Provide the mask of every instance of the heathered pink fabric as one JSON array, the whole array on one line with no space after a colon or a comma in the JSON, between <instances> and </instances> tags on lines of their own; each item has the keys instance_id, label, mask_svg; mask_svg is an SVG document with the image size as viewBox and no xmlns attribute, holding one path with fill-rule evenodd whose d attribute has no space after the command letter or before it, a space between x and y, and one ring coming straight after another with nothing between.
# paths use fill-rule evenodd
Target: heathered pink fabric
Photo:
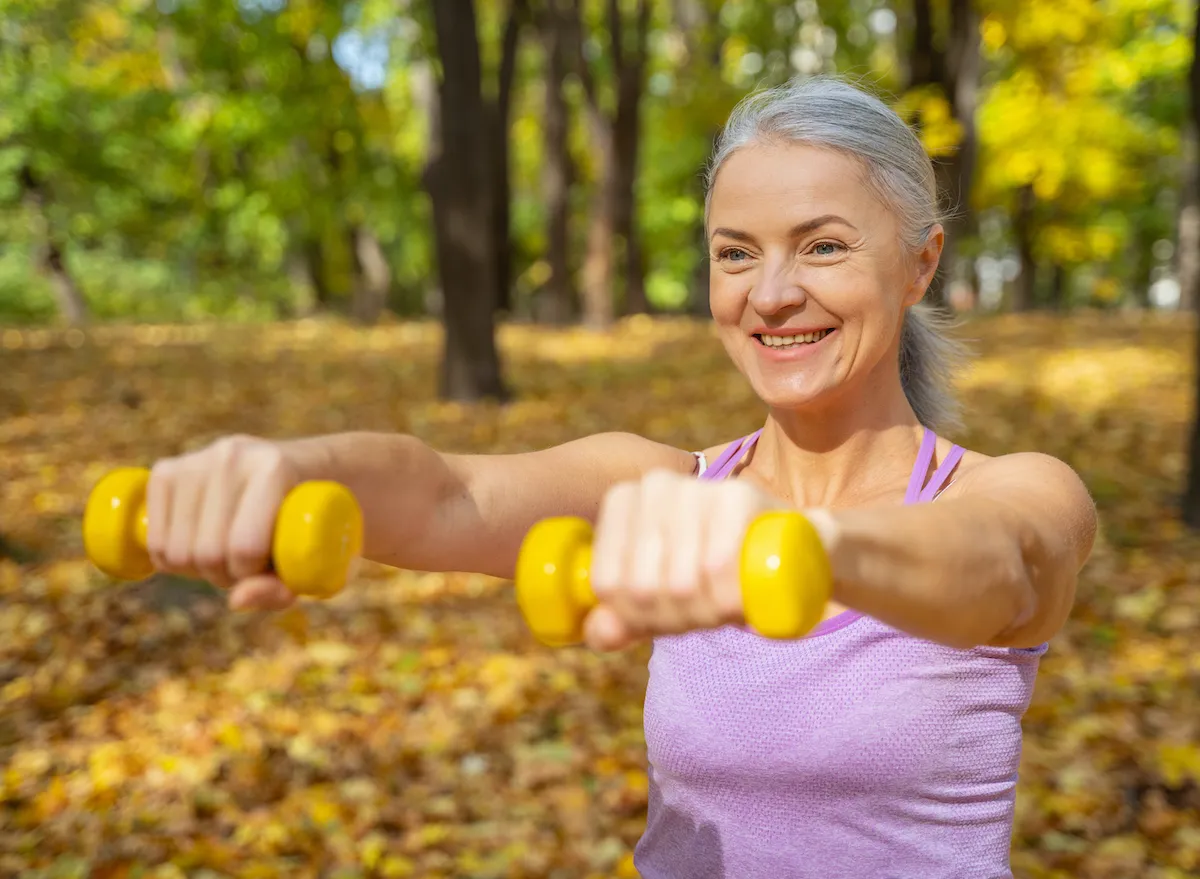
<instances>
[{"instance_id":1,"label":"heathered pink fabric","mask_svg":"<svg viewBox=\"0 0 1200 879\"><path fill-rule=\"evenodd\" d=\"M994 648L954 649L912 637L859 613L847 612L824 622L805 639L777 643L735 626L655 639L645 706L650 783L648 827L635 852L635 864L643 879L998 879L1011 876L1009 855L1023 716L1045 646L1025 650ZM907 503L931 501L945 484L962 450L943 463L926 486L935 438L929 431L917 462ZM701 478L719 479L731 472L758 434L735 443Z\"/></svg>"}]
</instances>

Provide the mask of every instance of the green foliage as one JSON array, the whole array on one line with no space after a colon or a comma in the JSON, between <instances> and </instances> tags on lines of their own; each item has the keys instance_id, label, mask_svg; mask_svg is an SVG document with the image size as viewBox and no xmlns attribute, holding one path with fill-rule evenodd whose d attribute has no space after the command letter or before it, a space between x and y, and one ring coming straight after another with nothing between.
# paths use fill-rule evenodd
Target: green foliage
<instances>
[{"instance_id":1,"label":"green foliage","mask_svg":"<svg viewBox=\"0 0 1200 879\"><path fill-rule=\"evenodd\" d=\"M392 270L392 308L420 313L435 278L429 203L422 184L437 66L427 4L414 0L0 0L0 322L50 321L56 308L39 259L51 237L62 245L66 266L97 317L153 319L293 314L314 307L346 309L360 280L353 245L355 230L366 229L378 241ZM983 0L978 4L984 59L978 118L981 151L971 204L992 222L964 251L1001 257L1012 250L1017 192L1032 185L1037 201L1032 218L1038 261L1075 270L1082 299L1119 301L1167 263L1144 256L1156 241L1173 237L1181 171L1178 155L1187 99L1191 7L1176 0L1073 0L1057 4ZM957 150L961 133L942 98L929 90L904 94L912 8L884 1L653 0L637 194L650 297L659 308L683 307L704 264L701 172L721 123L744 92L803 71L842 71L897 96L900 111L920 116L926 145L938 156ZM512 230L518 310L546 278L541 117L547 84L539 28L541 0L529 0L512 107ZM598 166L579 80L565 83L573 118L575 262L580 262ZM584 2L584 43L605 106L614 100L605 3ZM485 95L494 94L509 0L478 0ZM944 40L946 5L934 1L935 24Z\"/></svg>"}]
</instances>

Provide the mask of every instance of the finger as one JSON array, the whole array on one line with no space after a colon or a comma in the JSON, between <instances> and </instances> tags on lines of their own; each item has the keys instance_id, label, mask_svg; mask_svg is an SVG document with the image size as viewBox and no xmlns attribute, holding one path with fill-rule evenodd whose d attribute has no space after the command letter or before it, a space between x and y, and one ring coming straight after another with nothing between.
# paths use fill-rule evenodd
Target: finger
<instances>
[{"instance_id":1,"label":"finger","mask_svg":"<svg viewBox=\"0 0 1200 879\"><path fill-rule=\"evenodd\" d=\"M229 606L236 611L261 611L282 610L294 603L297 597L274 575L264 574L242 580L233 587L229 595Z\"/></svg>"},{"instance_id":2,"label":"finger","mask_svg":"<svg viewBox=\"0 0 1200 879\"><path fill-rule=\"evenodd\" d=\"M281 469L267 468L251 476L240 495L236 511L229 521L227 541L228 566L230 574L236 581L270 571L272 542L278 513L284 498L292 486L292 482Z\"/></svg>"},{"instance_id":3,"label":"finger","mask_svg":"<svg viewBox=\"0 0 1200 879\"><path fill-rule=\"evenodd\" d=\"M715 492L711 491L713 485L695 480L686 480L679 488L677 508L668 521L667 538L670 548L664 575L664 592L686 609L687 629L716 628L723 622L713 597L704 571L703 557L707 534L707 522L714 508Z\"/></svg>"},{"instance_id":4,"label":"finger","mask_svg":"<svg viewBox=\"0 0 1200 879\"><path fill-rule=\"evenodd\" d=\"M716 612L724 623L740 623L744 621L744 614L740 581L740 559L742 545L750 523L755 515L755 493L753 488L735 482L721 486L722 501L714 504L707 526L702 554L705 588L713 603Z\"/></svg>"},{"instance_id":5,"label":"finger","mask_svg":"<svg viewBox=\"0 0 1200 879\"><path fill-rule=\"evenodd\" d=\"M200 573L195 568L192 552L199 511L203 500L204 484L202 464L194 457L189 455L180 461L171 497L169 530L166 541L165 559L167 570L187 576L196 576Z\"/></svg>"},{"instance_id":6,"label":"finger","mask_svg":"<svg viewBox=\"0 0 1200 879\"><path fill-rule=\"evenodd\" d=\"M677 594L665 590L667 561L675 548L668 543L670 523L678 508L678 500L682 481L676 475L656 470L644 477L639 494L636 531L633 535L628 572L628 592L639 614L636 619L645 621L644 626L657 633L675 633L687 630L687 605L693 596L689 593Z\"/></svg>"},{"instance_id":7,"label":"finger","mask_svg":"<svg viewBox=\"0 0 1200 879\"><path fill-rule=\"evenodd\" d=\"M639 634L633 631L614 609L601 604L591 611L585 620L584 629L584 637L586 645L593 650L609 652L622 649L639 641Z\"/></svg>"},{"instance_id":8,"label":"finger","mask_svg":"<svg viewBox=\"0 0 1200 879\"><path fill-rule=\"evenodd\" d=\"M174 459L162 459L154 464L151 470L147 488L146 503L147 525L147 550L155 570L166 570L168 566L166 558L167 540L170 530L172 496L178 461Z\"/></svg>"},{"instance_id":9,"label":"finger","mask_svg":"<svg viewBox=\"0 0 1200 879\"><path fill-rule=\"evenodd\" d=\"M242 481L231 458L232 449L220 448L209 454L212 465L208 478L192 552L195 566L204 579L223 589L231 587L236 581L229 569L227 544L231 520L235 514Z\"/></svg>"},{"instance_id":10,"label":"finger","mask_svg":"<svg viewBox=\"0 0 1200 879\"><path fill-rule=\"evenodd\" d=\"M590 578L594 594L600 602L605 602L624 586L624 571L630 532L629 527L635 516L638 487L636 483L627 482L615 485L605 494L597 517L594 536Z\"/></svg>"}]
</instances>

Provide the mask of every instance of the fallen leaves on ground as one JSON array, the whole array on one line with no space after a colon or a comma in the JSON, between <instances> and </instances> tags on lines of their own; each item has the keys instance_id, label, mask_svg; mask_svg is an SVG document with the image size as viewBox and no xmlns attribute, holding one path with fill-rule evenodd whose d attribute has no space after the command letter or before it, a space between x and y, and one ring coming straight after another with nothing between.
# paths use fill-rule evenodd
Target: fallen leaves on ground
<instances>
[{"instance_id":1,"label":"fallen leaves on ground","mask_svg":"<svg viewBox=\"0 0 1200 879\"><path fill-rule=\"evenodd\" d=\"M644 647L613 656L538 647L524 627L508 584L472 574L433 575L365 566L355 587L336 599L274 615L230 615L214 589L160 576L139 584L113 584L82 559L79 520L89 487L110 467L150 462L234 432L280 437L353 428L411 432L446 450L510 451L545 446L599 430L631 430L689 449L712 445L755 429L764 414L708 326L683 320L630 319L610 334L516 326L503 329L502 348L518 400L508 406L443 404L433 399L439 334L431 324L393 324L365 330L317 321L267 326L106 327L88 331L0 330L0 638L0 874L42 879L164 877L632 877L631 850L644 824L646 789L641 713L648 652ZM960 379L970 422L959 441L988 454L1034 448L1063 457L1085 477L1101 510L1102 530L1070 623L1045 659L1028 716L1013 857L1015 874L1032 879L1200 876L1200 653L1192 647L1200 619L1200 546L1175 523L1191 388L1192 328L1185 319L1086 315L993 318L966 324L979 356Z\"/></svg>"}]
</instances>

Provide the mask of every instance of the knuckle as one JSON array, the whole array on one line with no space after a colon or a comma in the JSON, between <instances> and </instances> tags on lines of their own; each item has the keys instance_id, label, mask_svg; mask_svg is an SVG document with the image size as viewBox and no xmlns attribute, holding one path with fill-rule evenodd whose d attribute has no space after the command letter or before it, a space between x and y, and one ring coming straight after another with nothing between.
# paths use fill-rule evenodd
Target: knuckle
<instances>
[{"instance_id":1,"label":"knuckle","mask_svg":"<svg viewBox=\"0 0 1200 879\"><path fill-rule=\"evenodd\" d=\"M173 480L177 473L179 468L179 459L175 458L164 458L158 460L151 466L149 479L152 484L168 484Z\"/></svg>"},{"instance_id":2,"label":"knuckle","mask_svg":"<svg viewBox=\"0 0 1200 879\"><path fill-rule=\"evenodd\" d=\"M606 511L625 506L636 497L638 490L638 484L634 482L620 482L608 489L602 500L602 510Z\"/></svg>"},{"instance_id":3,"label":"knuckle","mask_svg":"<svg viewBox=\"0 0 1200 879\"><path fill-rule=\"evenodd\" d=\"M266 548L258 545L255 541L234 538L229 545L226 555L231 566L239 571L248 572L256 570L262 566L267 553Z\"/></svg>"},{"instance_id":4,"label":"knuckle","mask_svg":"<svg viewBox=\"0 0 1200 879\"><path fill-rule=\"evenodd\" d=\"M682 600L689 600L697 598L700 593L699 585L694 577L687 574L674 574L668 578L664 586L665 590L673 599Z\"/></svg>"},{"instance_id":5,"label":"knuckle","mask_svg":"<svg viewBox=\"0 0 1200 879\"><path fill-rule=\"evenodd\" d=\"M710 581L716 581L728 576L734 572L734 559L722 551L713 551L706 554L702 562L702 574Z\"/></svg>"},{"instance_id":6,"label":"knuckle","mask_svg":"<svg viewBox=\"0 0 1200 879\"><path fill-rule=\"evenodd\" d=\"M675 473L665 469L657 468L648 472L643 476L642 484L648 491L657 492L667 491L679 485L681 481Z\"/></svg>"},{"instance_id":7,"label":"knuckle","mask_svg":"<svg viewBox=\"0 0 1200 879\"><path fill-rule=\"evenodd\" d=\"M192 568L192 555L189 549L176 546L167 546L163 553L163 558L168 568L177 571L183 571Z\"/></svg>"},{"instance_id":8,"label":"knuckle","mask_svg":"<svg viewBox=\"0 0 1200 879\"><path fill-rule=\"evenodd\" d=\"M233 464L245 451L245 438L240 435L229 435L216 440L210 447L210 451L217 461L223 464Z\"/></svg>"},{"instance_id":9,"label":"knuckle","mask_svg":"<svg viewBox=\"0 0 1200 879\"><path fill-rule=\"evenodd\" d=\"M222 547L215 543L205 543L196 547L193 552L193 560L197 568L208 571L224 569L225 561L225 554Z\"/></svg>"}]
</instances>

